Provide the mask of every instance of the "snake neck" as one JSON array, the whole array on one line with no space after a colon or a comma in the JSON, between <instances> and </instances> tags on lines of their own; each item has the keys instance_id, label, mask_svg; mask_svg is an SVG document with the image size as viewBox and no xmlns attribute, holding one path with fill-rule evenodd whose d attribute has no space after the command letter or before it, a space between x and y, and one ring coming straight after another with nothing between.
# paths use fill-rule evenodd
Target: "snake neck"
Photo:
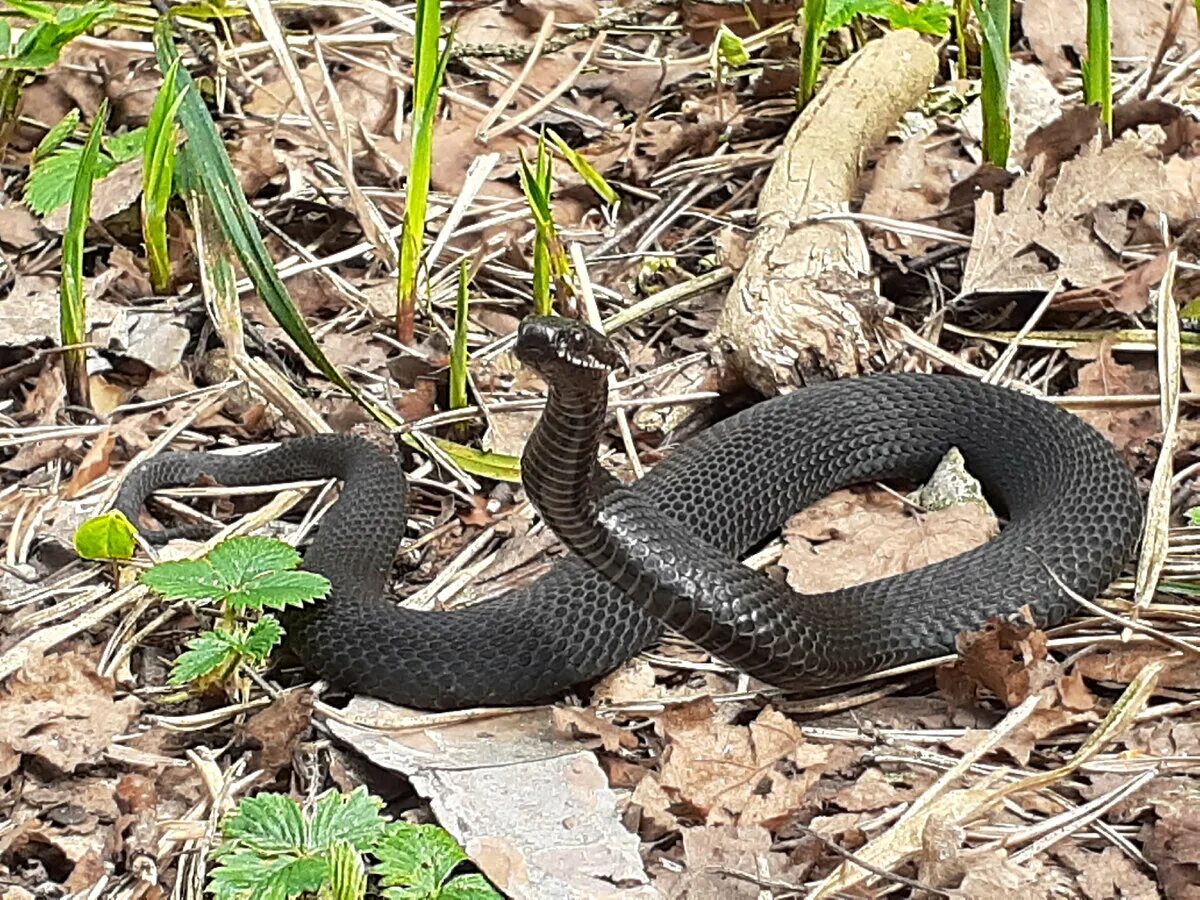
<instances>
[{"instance_id":1,"label":"snake neck","mask_svg":"<svg viewBox=\"0 0 1200 900\"><path fill-rule=\"evenodd\" d=\"M594 482L598 448L606 414L607 394L603 382L593 386L575 384L566 389L551 384L545 409L527 442L522 455L522 479L525 489L547 525L569 549L579 552L593 538L597 497Z\"/></svg>"}]
</instances>

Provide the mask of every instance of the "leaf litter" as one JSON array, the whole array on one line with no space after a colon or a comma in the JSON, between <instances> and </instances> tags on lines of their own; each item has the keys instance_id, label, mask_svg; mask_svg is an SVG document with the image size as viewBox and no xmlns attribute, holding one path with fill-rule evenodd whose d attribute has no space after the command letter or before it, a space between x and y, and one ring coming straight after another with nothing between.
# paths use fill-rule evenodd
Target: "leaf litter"
<instances>
[{"instance_id":1,"label":"leaf litter","mask_svg":"<svg viewBox=\"0 0 1200 900\"><path fill-rule=\"evenodd\" d=\"M303 425L250 391L208 332L188 254L175 258L178 297L152 298L128 211L141 187L128 172L98 184L88 283L97 421L70 423L52 345L57 328L56 228L22 206L19 177L0 193L0 239L6 255L0 314L0 670L11 673L0 688L0 873L15 898L48 886L99 896L196 896L196 857L234 801L257 789L370 788L416 821L438 820L509 896L809 896L823 890L1187 898L1200 893L1198 657L1088 611L1046 634L1016 618L961 637L959 659L811 697L781 697L671 638L566 703L526 711L435 716L309 692L291 668L270 670L249 698L173 697L169 667L204 621L187 603L161 604L127 583L113 595L103 566L77 562L70 544L75 524L99 508L133 458L158 443L195 449L280 439ZM464 415L467 438L515 452L529 428L539 384L516 377L503 346L528 297L531 224L513 173L546 124L625 190L615 226L566 164L556 166L555 217L584 251L604 315L640 307L666 284L674 303L638 313L622 331L637 370L613 397L636 410L634 445L648 464L667 453L682 410L713 415L712 388L728 381L701 350L722 309L723 287L687 292L718 264L744 269L761 185L793 119L795 38L780 31L751 50L762 68L714 82L706 48L721 23L748 39L794 15L790 7L691 4L675 19L668 8L641 3L622 23L528 59L552 10L551 42L612 12L607 6L567 0L456 12L461 45L438 122L430 233L439 235L478 155L500 158L445 240L440 267L481 256L471 329L476 412ZM889 307L857 335L855 367L986 371L1005 347L942 326L1020 330L1032 296L1054 293L1039 329L1091 330L1092 339L1062 347L1028 343L1003 365L1007 378L1068 400L1146 477L1162 447L1156 360L1104 336L1155 322L1169 247L1197 208L1194 16L1161 48L1169 3L1112 5L1114 50L1124 83L1115 141L1105 143L1070 94L1082 43L1082 4L1029 0L1019 9L1032 56L1014 65L1015 177L982 170L962 85L941 84L868 159L854 198ZM391 293L322 143L273 64L270 45L233 30L238 105L219 115L233 160L293 295L331 358L365 389L439 437L447 344L436 334L416 351L397 348L389 332ZM345 153L386 223L401 220L408 128L399 99L409 87L410 39L381 8L345 15L309 7L289 13L324 42L291 46L324 125L352 121ZM454 605L527 581L559 553L511 485L474 483L418 459L402 591L428 607ZM988 539L997 522L975 502L930 512L893 489L842 491L800 515L752 564L778 566L802 590L825 590L928 564ZM67 47L61 64L24 89L24 103L46 127L79 106L86 122L107 96L119 130L143 126L160 81L148 52L105 36ZM1170 541L1160 590L1137 620L1193 649L1196 531L1181 515L1195 499L1193 398L1179 424ZM307 409L364 432L366 420L295 353L254 293L244 291L243 315L253 353L307 394ZM224 521L262 498L203 487L173 494ZM1131 616L1132 579L1120 580L1099 603L1108 615ZM449 281L433 273L430 311L444 327L453 313ZM20 167L45 130L24 119L9 144ZM1177 303L1199 262L1182 238ZM605 457L624 477L631 467L627 445L615 441ZM195 241L190 223L171 223L178 247ZM1096 733L1102 742L1071 762Z\"/></svg>"}]
</instances>

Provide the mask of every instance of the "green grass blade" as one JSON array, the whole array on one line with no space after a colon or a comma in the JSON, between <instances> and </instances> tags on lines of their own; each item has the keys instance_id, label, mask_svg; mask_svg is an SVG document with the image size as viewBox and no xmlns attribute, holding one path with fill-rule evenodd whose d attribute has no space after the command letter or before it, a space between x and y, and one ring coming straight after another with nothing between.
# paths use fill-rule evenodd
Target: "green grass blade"
<instances>
[{"instance_id":1,"label":"green grass blade","mask_svg":"<svg viewBox=\"0 0 1200 900\"><path fill-rule=\"evenodd\" d=\"M586 158L572 148L553 130L548 130L547 134L556 147L576 172L593 191L607 203L614 205L620 201L616 192Z\"/></svg>"},{"instance_id":2,"label":"green grass blade","mask_svg":"<svg viewBox=\"0 0 1200 900\"><path fill-rule=\"evenodd\" d=\"M800 92L798 107L803 108L810 102L815 93L819 75L826 31L826 0L806 0L804 7L804 29L802 46Z\"/></svg>"},{"instance_id":3,"label":"green grass blade","mask_svg":"<svg viewBox=\"0 0 1200 900\"><path fill-rule=\"evenodd\" d=\"M1100 107L1101 119L1110 135L1112 130L1112 80L1111 35L1108 0L1087 0L1087 56L1082 65L1084 99L1087 104Z\"/></svg>"},{"instance_id":4,"label":"green grass blade","mask_svg":"<svg viewBox=\"0 0 1200 900\"><path fill-rule=\"evenodd\" d=\"M972 0L983 33L983 44L981 56L981 96L983 119L983 149L985 159L995 167L1006 168L1011 140L1011 128L1008 104L1008 78L1010 55L1011 0Z\"/></svg>"},{"instance_id":5,"label":"green grass blade","mask_svg":"<svg viewBox=\"0 0 1200 900\"><path fill-rule=\"evenodd\" d=\"M185 68L177 67L175 90L184 95L178 109L178 117L188 138L183 154L192 158L204 193L210 200L222 231L226 235L247 274L275 319L310 362L332 382L347 392L378 420L390 428L401 424L393 413L370 400L328 361L290 299L258 231L252 213L212 119ZM170 22L164 18L156 26L155 41L160 67L168 72L179 57L169 32Z\"/></svg>"},{"instance_id":6,"label":"green grass blade","mask_svg":"<svg viewBox=\"0 0 1200 900\"><path fill-rule=\"evenodd\" d=\"M83 346L87 332L87 311L84 290L83 260L86 233L90 220L92 192L100 154L101 139L108 115L108 103L106 98L101 104L87 136L73 184L68 223L63 239L60 290L60 336L62 344L69 347L63 357L67 393L71 404L90 409L90 395L86 364L86 350Z\"/></svg>"},{"instance_id":7,"label":"green grass blade","mask_svg":"<svg viewBox=\"0 0 1200 900\"><path fill-rule=\"evenodd\" d=\"M176 116L185 94L175 91L179 61L175 61L168 71L151 111L144 153L142 207L142 225L152 285L155 292L164 293L168 290L170 281L170 260L167 244L166 215L172 193L172 188L177 156L177 133Z\"/></svg>"},{"instance_id":8,"label":"green grass blade","mask_svg":"<svg viewBox=\"0 0 1200 900\"><path fill-rule=\"evenodd\" d=\"M468 306L470 275L468 258L464 258L460 264L453 336L450 354L450 370L449 403L451 409L460 409L467 406L468 324Z\"/></svg>"},{"instance_id":9,"label":"green grass blade","mask_svg":"<svg viewBox=\"0 0 1200 900\"><path fill-rule=\"evenodd\" d=\"M402 342L411 344L415 335L415 311L420 270L424 247L424 234L432 167L433 135L441 83L448 57L449 44L440 56L438 50L441 28L440 0L417 0L412 127L410 164L406 183L405 213L402 233L397 290L397 333Z\"/></svg>"}]
</instances>

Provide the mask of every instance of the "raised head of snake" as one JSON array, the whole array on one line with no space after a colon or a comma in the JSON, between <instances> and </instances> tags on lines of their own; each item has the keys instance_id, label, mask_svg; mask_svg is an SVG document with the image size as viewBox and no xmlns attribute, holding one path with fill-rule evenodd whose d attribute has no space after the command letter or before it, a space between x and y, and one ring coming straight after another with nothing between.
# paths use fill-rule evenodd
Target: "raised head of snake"
<instances>
[{"instance_id":1,"label":"raised head of snake","mask_svg":"<svg viewBox=\"0 0 1200 900\"><path fill-rule=\"evenodd\" d=\"M515 351L519 359L539 373L551 384L559 388L593 391L602 383L609 372L620 364L621 356L610 340L581 321L551 316L530 316L520 323Z\"/></svg>"}]
</instances>

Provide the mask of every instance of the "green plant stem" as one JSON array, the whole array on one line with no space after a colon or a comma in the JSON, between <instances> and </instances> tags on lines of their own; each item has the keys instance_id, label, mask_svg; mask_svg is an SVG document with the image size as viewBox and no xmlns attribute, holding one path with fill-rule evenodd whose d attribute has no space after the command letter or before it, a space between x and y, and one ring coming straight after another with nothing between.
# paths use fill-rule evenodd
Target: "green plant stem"
<instances>
[{"instance_id":1,"label":"green plant stem","mask_svg":"<svg viewBox=\"0 0 1200 900\"><path fill-rule=\"evenodd\" d=\"M1082 67L1084 96L1086 104L1099 106L1101 119L1108 133L1112 133L1112 85L1111 32L1108 0L1087 0L1087 55Z\"/></svg>"},{"instance_id":2,"label":"green plant stem","mask_svg":"<svg viewBox=\"0 0 1200 900\"><path fill-rule=\"evenodd\" d=\"M972 0L983 34L983 44L981 56L981 97L983 117L983 150L986 161L999 168L1006 168L1011 140L1011 130L1007 93L1010 51L1011 0Z\"/></svg>"},{"instance_id":3,"label":"green plant stem","mask_svg":"<svg viewBox=\"0 0 1200 900\"><path fill-rule=\"evenodd\" d=\"M955 0L954 9L954 17L956 33L958 41L958 53L956 59L956 73L959 79L966 80L969 74L969 56L968 52L969 40L970 0Z\"/></svg>"},{"instance_id":4,"label":"green plant stem","mask_svg":"<svg viewBox=\"0 0 1200 900\"><path fill-rule=\"evenodd\" d=\"M825 22L826 0L806 0L804 7L804 31L802 48L800 94L798 106L803 109L814 96L819 75L825 36Z\"/></svg>"},{"instance_id":5,"label":"green plant stem","mask_svg":"<svg viewBox=\"0 0 1200 900\"><path fill-rule=\"evenodd\" d=\"M63 355L64 371L68 399L73 406L90 409L90 393L86 362L87 309L84 289L83 260L87 228L90 222L92 193L102 137L108 114L108 103L106 98L98 110L83 148L79 167L75 175L67 225L63 239L60 290L60 338L66 348Z\"/></svg>"}]
</instances>

